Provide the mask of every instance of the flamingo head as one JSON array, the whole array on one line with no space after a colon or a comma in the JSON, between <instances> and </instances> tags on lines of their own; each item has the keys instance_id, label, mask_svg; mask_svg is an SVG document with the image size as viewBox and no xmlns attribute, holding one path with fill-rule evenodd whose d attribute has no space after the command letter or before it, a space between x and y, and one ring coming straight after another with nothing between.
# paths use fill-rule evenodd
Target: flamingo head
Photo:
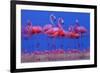
<instances>
[{"instance_id":1,"label":"flamingo head","mask_svg":"<svg viewBox=\"0 0 100 73\"><path fill-rule=\"evenodd\" d=\"M51 13L50 17L51 22L53 25L56 20L56 17L52 14Z\"/></svg>"},{"instance_id":2,"label":"flamingo head","mask_svg":"<svg viewBox=\"0 0 100 73\"><path fill-rule=\"evenodd\" d=\"M77 18L76 20L75 23L76 21L76 26L81 26L79 24L79 20Z\"/></svg>"},{"instance_id":3,"label":"flamingo head","mask_svg":"<svg viewBox=\"0 0 100 73\"><path fill-rule=\"evenodd\" d=\"M28 27L29 26L33 25L32 24L32 23L29 19L27 22Z\"/></svg>"},{"instance_id":4,"label":"flamingo head","mask_svg":"<svg viewBox=\"0 0 100 73\"><path fill-rule=\"evenodd\" d=\"M63 18L59 18L58 23L60 24L64 24L64 22Z\"/></svg>"},{"instance_id":5,"label":"flamingo head","mask_svg":"<svg viewBox=\"0 0 100 73\"><path fill-rule=\"evenodd\" d=\"M59 18L58 21L58 22L57 26L61 29L63 29L62 24L63 26L64 22L63 18Z\"/></svg>"}]
</instances>

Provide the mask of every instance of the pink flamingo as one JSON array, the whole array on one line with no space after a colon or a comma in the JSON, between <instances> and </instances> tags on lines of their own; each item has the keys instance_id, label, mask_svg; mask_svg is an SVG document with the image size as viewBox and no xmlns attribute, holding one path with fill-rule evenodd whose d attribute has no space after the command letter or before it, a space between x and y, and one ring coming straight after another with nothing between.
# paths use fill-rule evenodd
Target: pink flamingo
<instances>
[{"instance_id":1,"label":"pink flamingo","mask_svg":"<svg viewBox=\"0 0 100 73\"><path fill-rule=\"evenodd\" d=\"M74 27L74 31L78 33L81 33L82 34L87 32L87 30L84 26L80 26L79 23L78 19L76 19L76 26Z\"/></svg>"},{"instance_id":2,"label":"pink flamingo","mask_svg":"<svg viewBox=\"0 0 100 73\"><path fill-rule=\"evenodd\" d=\"M27 36L31 36L35 34L38 34L42 32L42 27L38 26L32 26L32 24L29 20L28 22L24 29L23 28L23 33Z\"/></svg>"},{"instance_id":3,"label":"pink flamingo","mask_svg":"<svg viewBox=\"0 0 100 73\"><path fill-rule=\"evenodd\" d=\"M73 27L71 26L67 29L69 30L65 32L65 36L72 39L76 39L80 37L80 34L74 31L73 32Z\"/></svg>"},{"instance_id":4,"label":"pink flamingo","mask_svg":"<svg viewBox=\"0 0 100 73\"><path fill-rule=\"evenodd\" d=\"M28 21L27 24L23 29L24 30L22 30L25 37L31 37L33 35L38 34L42 32L42 27L38 26L32 26L32 22ZM39 47L39 43L37 43L38 48ZM35 36L35 38L36 38L36 37Z\"/></svg>"},{"instance_id":5,"label":"pink flamingo","mask_svg":"<svg viewBox=\"0 0 100 73\"><path fill-rule=\"evenodd\" d=\"M50 37L54 38L54 39L58 36L59 32L59 28L58 27L54 27L53 25L49 24L47 25L45 25L43 29L45 34L49 36ZM54 24L54 22L56 19L57 18L53 15L50 15L50 20L52 24ZM53 46L55 46L54 43Z\"/></svg>"},{"instance_id":6,"label":"pink flamingo","mask_svg":"<svg viewBox=\"0 0 100 73\"><path fill-rule=\"evenodd\" d=\"M81 36L82 39L82 34L86 33L87 31L87 30L84 26L80 26L78 19L76 19L76 24L74 28L74 30L75 32L80 34Z\"/></svg>"},{"instance_id":7,"label":"pink flamingo","mask_svg":"<svg viewBox=\"0 0 100 73\"><path fill-rule=\"evenodd\" d=\"M64 22L63 18L59 18L58 20L58 24L57 25L59 29L58 32L59 32L58 36L62 37L65 36L65 32L67 32L63 29L62 24L64 24Z\"/></svg>"},{"instance_id":8,"label":"pink flamingo","mask_svg":"<svg viewBox=\"0 0 100 73\"><path fill-rule=\"evenodd\" d=\"M52 13L50 16L50 20L51 24L46 24L43 28L44 33L46 33L46 31L47 31L52 28L53 28L53 25L56 19L56 18Z\"/></svg>"},{"instance_id":9,"label":"pink flamingo","mask_svg":"<svg viewBox=\"0 0 100 73\"><path fill-rule=\"evenodd\" d=\"M70 38L75 40L76 38L76 40L80 38L81 36L81 34L76 32L75 33L74 26L71 25L68 29L68 32L66 33L66 37Z\"/></svg>"},{"instance_id":10,"label":"pink flamingo","mask_svg":"<svg viewBox=\"0 0 100 73\"><path fill-rule=\"evenodd\" d=\"M52 30L51 30L53 27L54 22L56 21L56 17L53 14L50 15L50 19L49 20L50 20L51 24L47 24L43 27L43 33L49 36L52 34ZM49 43L48 43L48 46L49 46ZM48 38L49 38L49 37ZM48 39L49 40L49 39Z\"/></svg>"}]
</instances>

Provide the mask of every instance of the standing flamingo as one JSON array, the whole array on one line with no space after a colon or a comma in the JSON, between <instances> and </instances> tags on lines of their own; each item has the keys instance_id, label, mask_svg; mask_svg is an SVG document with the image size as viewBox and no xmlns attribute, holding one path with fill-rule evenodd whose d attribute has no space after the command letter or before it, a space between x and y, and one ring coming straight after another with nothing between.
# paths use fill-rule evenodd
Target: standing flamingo
<instances>
[{"instance_id":1,"label":"standing flamingo","mask_svg":"<svg viewBox=\"0 0 100 73\"><path fill-rule=\"evenodd\" d=\"M80 26L78 19L76 19L76 23L74 29L75 32L80 34L81 35L81 39L82 39L82 35L87 32L87 30L84 26Z\"/></svg>"},{"instance_id":2,"label":"standing flamingo","mask_svg":"<svg viewBox=\"0 0 100 73\"><path fill-rule=\"evenodd\" d=\"M51 24L46 24L43 28L43 32L46 34L48 34L49 30L53 28L54 22L56 21L56 17L52 14L50 16L50 20Z\"/></svg>"},{"instance_id":3,"label":"standing flamingo","mask_svg":"<svg viewBox=\"0 0 100 73\"><path fill-rule=\"evenodd\" d=\"M87 32L87 30L84 26L80 26L78 19L76 19L76 24L74 28L74 31L78 33L81 33L82 36L82 34Z\"/></svg>"},{"instance_id":4,"label":"standing flamingo","mask_svg":"<svg viewBox=\"0 0 100 73\"><path fill-rule=\"evenodd\" d=\"M42 32L42 27L40 26L32 26L32 22L30 21L28 21L26 26L22 29L23 33L24 36L29 38L30 37L33 35L38 34ZM39 43L37 43L36 45L37 49L39 47ZM35 36L35 38L36 38L36 37Z\"/></svg>"},{"instance_id":5,"label":"standing flamingo","mask_svg":"<svg viewBox=\"0 0 100 73\"><path fill-rule=\"evenodd\" d=\"M44 33L49 30L49 29L53 27L54 22L56 21L56 17L52 14L51 13L49 20L51 24L46 24L43 28Z\"/></svg>"},{"instance_id":6,"label":"standing flamingo","mask_svg":"<svg viewBox=\"0 0 100 73\"><path fill-rule=\"evenodd\" d=\"M56 21L56 17L52 14L50 16L49 20L51 24L47 24L43 27L43 33L49 36L52 33L50 29L52 29L53 28L53 26L55 23L54 23ZM48 46L49 46L49 43L48 43ZM49 38L49 37L48 38ZM48 39L49 40L49 39Z\"/></svg>"},{"instance_id":7,"label":"standing flamingo","mask_svg":"<svg viewBox=\"0 0 100 73\"><path fill-rule=\"evenodd\" d=\"M26 27L22 29L24 30L22 30L24 35L29 36L31 36L35 34L38 34L42 32L42 27L38 26L32 26L32 22L28 21L26 26L24 26Z\"/></svg>"},{"instance_id":8,"label":"standing flamingo","mask_svg":"<svg viewBox=\"0 0 100 73\"><path fill-rule=\"evenodd\" d=\"M29 21L28 21L25 27L22 28L22 32L23 36L28 37L32 36L32 23Z\"/></svg>"}]
</instances>

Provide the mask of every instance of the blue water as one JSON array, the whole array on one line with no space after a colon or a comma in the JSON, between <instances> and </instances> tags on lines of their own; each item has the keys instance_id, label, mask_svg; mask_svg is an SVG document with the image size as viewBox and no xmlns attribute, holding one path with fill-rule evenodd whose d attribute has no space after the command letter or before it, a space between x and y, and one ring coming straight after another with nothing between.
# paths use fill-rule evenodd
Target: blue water
<instances>
[{"instance_id":1,"label":"blue water","mask_svg":"<svg viewBox=\"0 0 100 73\"><path fill-rule=\"evenodd\" d=\"M26 49L27 52L31 52L36 50L40 51L49 50L57 49L61 48L65 50L70 49L76 49L83 50L88 48L89 50L90 46L90 37L89 33L90 29L90 14L88 13L71 12L61 12L45 11L29 10L21 10L21 25L22 27L26 25L28 20L30 20L32 22L33 26L38 25L42 27L47 24L51 24L49 20L49 16L52 14L56 16L57 20L60 17L62 17L64 20L63 28L66 30L68 30L68 28L70 25L74 25L75 24L75 20L77 19L79 20L79 24L85 27L86 27L86 28L88 31L82 38L76 39L61 38L57 38L53 39L54 38L49 38L47 35L41 34L34 35L31 37L27 39L27 38L22 37L21 40L21 45L22 51L23 53ZM58 26L56 25L57 23L57 21L56 21L54 26ZM53 47L53 44L57 46Z\"/></svg>"}]
</instances>

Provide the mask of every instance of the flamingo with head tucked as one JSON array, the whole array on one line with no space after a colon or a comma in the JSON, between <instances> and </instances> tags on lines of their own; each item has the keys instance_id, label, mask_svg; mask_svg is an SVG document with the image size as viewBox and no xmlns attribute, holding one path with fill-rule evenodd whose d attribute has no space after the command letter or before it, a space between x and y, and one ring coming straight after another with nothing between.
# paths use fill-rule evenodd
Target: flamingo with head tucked
<instances>
[{"instance_id":1,"label":"flamingo with head tucked","mask_svg":"<svg viewBox=\"0 0 100 73\"><path fill-rule=\"evenodd\" d=\"M51 24L47 24L43 27L43 33L47 35L50 36L51 34L53 34L52 29L54 27L53 25L55 24L56 18L53 14L51 14L49 19L51 23ZM49 43L48 43L48 46L49 46ZM48 38L50 38L48 37ZM49 39L48 39L49 40Z\"/></svg>"}]
</instances>

